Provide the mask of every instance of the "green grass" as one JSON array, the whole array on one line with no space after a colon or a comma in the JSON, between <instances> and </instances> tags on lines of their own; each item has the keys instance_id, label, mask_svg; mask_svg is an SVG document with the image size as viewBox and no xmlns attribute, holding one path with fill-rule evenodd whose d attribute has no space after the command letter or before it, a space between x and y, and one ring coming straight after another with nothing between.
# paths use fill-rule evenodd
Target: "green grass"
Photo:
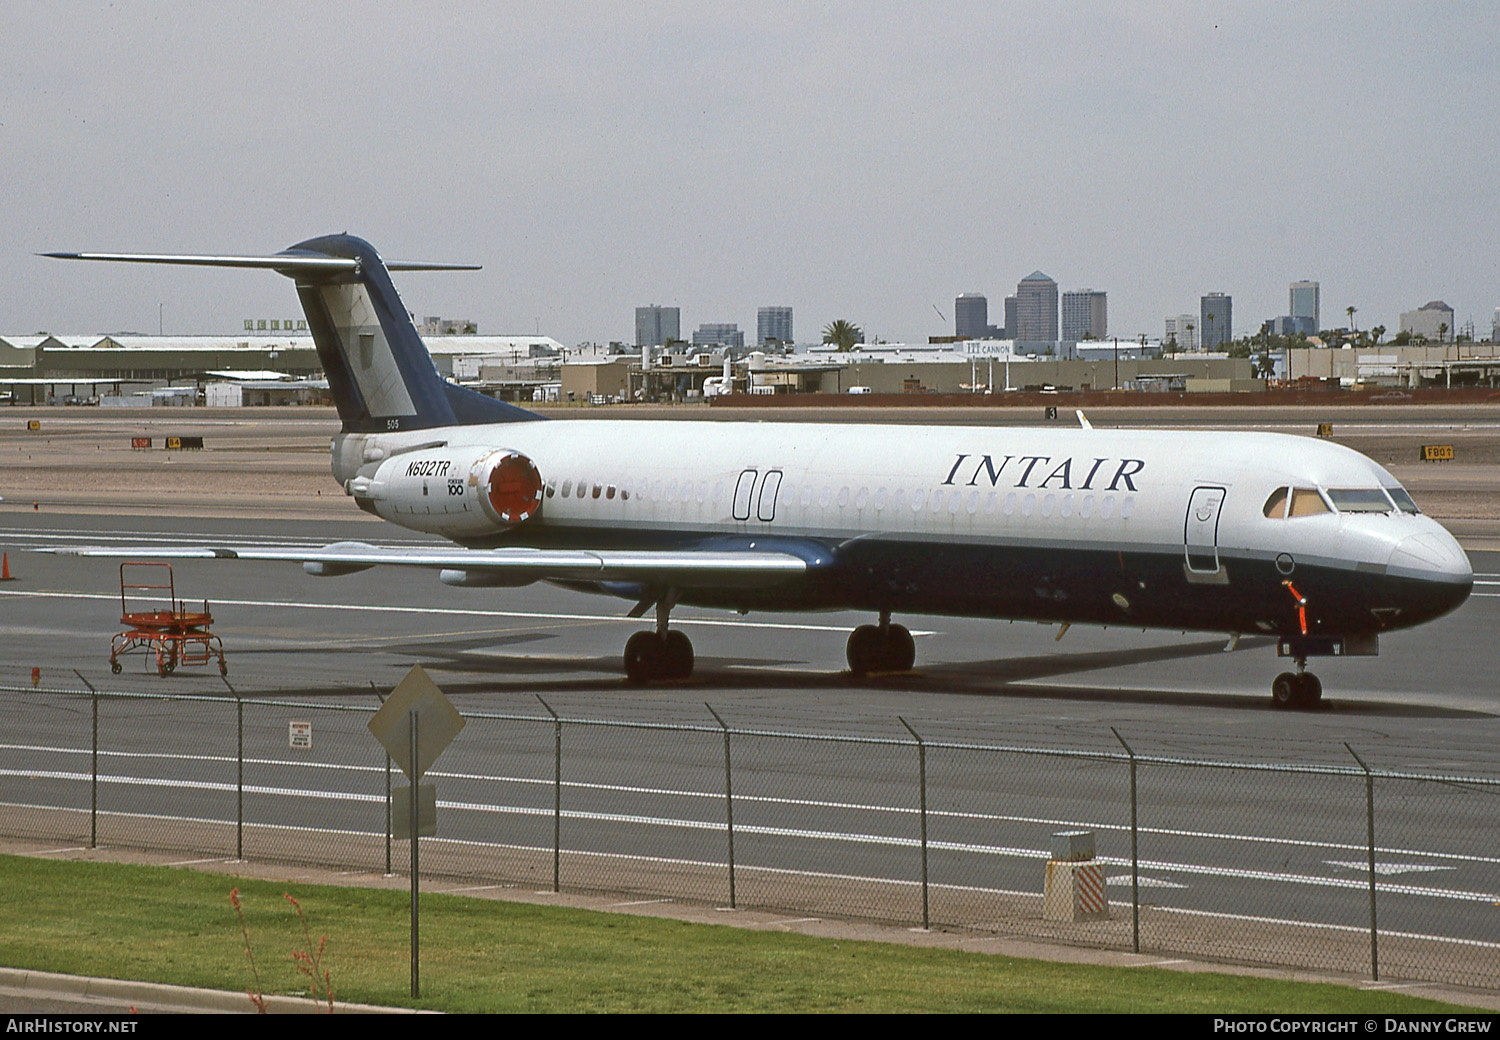
<instances>
[{"instance_id":1,"label":"green grass","mask_svg":"<svg viewBox=\"0 0 1500 1040\"><path fill-rule=\"evenodd\" d=\"M863 942L839 941L673 921L432 894L422 902L422 999L414 1006L456 1012L721 1012L725 1011L972 1012L1437 1012L1445 1005L1397 994L1233 976L1071 965ZM306 992L290 953L308 946L295 914L282 896L290 886L184 870L0 856L0 964L12 967L234 990L250 987L251 976L229 891L238 886L265 993ZM338 1000L409 1007L408 906L405 892L298 885L291 889L310 921L313 940L328 935L326 958Z\"/></svg>"}]
</instances>

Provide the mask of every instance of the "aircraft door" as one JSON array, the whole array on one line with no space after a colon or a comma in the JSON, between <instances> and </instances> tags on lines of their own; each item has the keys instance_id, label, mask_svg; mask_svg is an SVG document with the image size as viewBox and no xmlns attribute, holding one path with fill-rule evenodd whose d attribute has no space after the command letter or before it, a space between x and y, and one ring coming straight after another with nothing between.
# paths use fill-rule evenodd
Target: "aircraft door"
<instances>
[{"instance_id":1,"label":"aircraft door","mask_svg":"<svg viewBox=\"0 0 1500 1040\"><path fill-rule=\"evenodd\" d=\"M1221 487L1198 487L1193 491L1188 504L1185 522L1185 555L1187 568L1191 573L1212 574L1219 572L1220 566L1217 550L1217 535L1222 506L1227 490Z\"/></svg>"},{"instance_id":2,"label":"aircraft door","mask_svg":"<svg viewBox=\"0 0 1500 1040\"><path fill-rule=\"evenodd\" d=\"M736 485L733 501L733 519L740 521L747 521L750 517L754 489L757 477L757 470L752 468L743 470Z\"/></svg>"},{"instance_id":3,"label":"aircraft door","mask_svg":"<svg viewBox=\"0 0 1500 1040\"><path fill-rule=\"evenodd\" d=\"M776 501L782 476L782 471L773 469L767 472L762 484L758 502L757 514L760 521L769 522L774 520Z\"/></svg>"}]
</instances>

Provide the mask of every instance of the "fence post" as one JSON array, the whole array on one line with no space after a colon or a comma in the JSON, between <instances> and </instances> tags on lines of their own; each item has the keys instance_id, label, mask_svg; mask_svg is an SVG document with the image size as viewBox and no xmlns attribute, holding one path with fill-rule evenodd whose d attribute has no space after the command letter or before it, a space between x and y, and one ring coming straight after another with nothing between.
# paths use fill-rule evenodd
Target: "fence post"
<instances>
[{"instance_id":1,"label":"fence post","mask_svg":"<svg viewBox=\"0 0 1500 1040\"><path fill-rule=\"evenodd\" d=\"M384 822L385 840L385 876L392 876L393 817L392 798L392 760L388 750L384 755L385 766L384 771L385 793ZM384 705L385 698L371 681L370 686L379 704Z\"/></svg>"},{"instance_id":2,"label":"fence post","mask_svg":"<svg viewBox=\"0 0 1500 1040\"><path fill-rule=\"evenodd\" d=\"M243 848L243 832L244 820L243 803L244 785L243 780L244 762L243 702L238 693L225 677L220 677L235 699L237 711L237 799L236 822L236 859L242 861L244 857Z\"/></svg>"},{"instance_id":3,"label":"fence post","mask_svg":"<svg viewBox=\"0 0 1500 1040\"><path fill-rule=\"evenodd\" d=\"M91 761L91 796L89 849L97 848L97 803L98 781L98 730L99 698L96 690L81 673L74 669L74 673L91 692L92 710Z\"/></svg>"},{"instance_id":4,"label":"fence post","mask_svg":"<svg viewBox=\"0 0 1500 1040\"><path fill-rule=\"evenodd\" d=\"M1369 918L1370 925L1370 956L1372 981L1379 981L1378 956L1377 903L1373 787L1373 773L1347 742L1343 744L1365 774L1367 830Z\"/></svg>"},{"instance_id":5,"label":"fence post","mask_svg":"<svg viewBox=\"0 0 1500 1040\"><path fill-rule=\"evenodd\" d=\"M724 770L725 774L724 786L726 805L726 818L729 888L729 909L736 909L736 880L734 842L730 730L712 706L705 702L705 706L723 729Z\"/></svg>"},{"instance_id":6,"label":"fence post","mask_svg":"<svg viewBox=\"0 0 1500 1040\"><path fill-rule=\"evenodd\" d=\"M917 744L919 764L919 787L922 909L922 928L927 931L930 927L929 902L927 799L925 744L920 736L903 717L897 716L900 722L914 738Z\"/></svg>"},{"instance_id":7,"label":"fence post","mask_svg":"<svg viewBox=\"0 0 1500 1040\"><path fill-rule=\"evenodd\" d=\"M1129 762L1130 831L1131 835L1131 872L1132 950L1135 954L1140 952L1139 917L1139 878L1138 831L1137 770L1136 758L1133 750L1115 728L1111 726L1111 731L1125 749Z\"/></svg>"},{"instance_id":8,"label":"fence post","mask_svg":"<svg viewBox=\"0 0 1500 1040\"><path fill-rule=\"evenodd\" d=\"M554 802L553 883L553 892L560 892L560 811L561 789L561 747L562 727L561 718L538 694L537 699L551 716L554 723Z\"/></svg>"}]
</instances>

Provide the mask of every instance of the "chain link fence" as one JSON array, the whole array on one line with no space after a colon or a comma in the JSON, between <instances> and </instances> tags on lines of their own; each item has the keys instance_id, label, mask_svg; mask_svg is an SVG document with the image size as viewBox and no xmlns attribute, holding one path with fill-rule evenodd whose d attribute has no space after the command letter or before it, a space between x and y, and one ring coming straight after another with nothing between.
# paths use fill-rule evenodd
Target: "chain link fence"
<instances>
[{"instance_id":1,"label":"chain link fence","mask_svg":"<svg viewBox=\"0 0 1500 1040\"><path fill-rule=\"evenodd\" d=\"M1214 960L1496 988L1500 983L1499 780L1375 770L1347 747L1348 766L1273 764L1137 755L1120 733L1111 752L929 740L899 717L889 739L728 726L708 707L703 726L562 717L540 700L536 715L466 712L467 726L423 780L438 786L439 834L421 842L424 875L543 890L597 891L807 915L850 917ZM405 870L409 849L391 830L390 791L405 782L366 727L377 705L0 687L7 736L0 744L0 834L64 846L118 846L391 874ZM1043 913L1043 885L1054 834L1091 831L1108 893L1107 918L1055 921Z\"/></svg>"}]
</instances>

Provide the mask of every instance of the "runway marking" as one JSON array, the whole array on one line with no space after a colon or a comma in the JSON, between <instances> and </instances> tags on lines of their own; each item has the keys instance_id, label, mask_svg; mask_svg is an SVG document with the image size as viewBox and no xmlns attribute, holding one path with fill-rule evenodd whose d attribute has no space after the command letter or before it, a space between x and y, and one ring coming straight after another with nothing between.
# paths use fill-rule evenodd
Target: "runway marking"
<instances>
[{"instance_id":1,"label":"runway marking","mask_svg":"<svg viewBox=\"0 0 1500 1040\"><path fill-rule=\"evenodd\" d=\"M1187 889L1186 885L1164 879L1142 876L1137 879L1136 885L1141 888ZM1126 886L1131 884L1132 878L1128 875L1114 875L1107 878L1107 883L1119 886Z\"/></svg>"},{"instance_id":2,"label":"runway marking","mask_svg":"<svg viewBox=\"0 0 1500 1040\"><path fill-rule=\"evenodd\" d=\"M233 862L233 860L227 860L222 857L210 857L183 861L175 861L167 863L166 866L173 867L180 867L191 866L208 863L218 863Z\"/></svg>"},{"instance_id":3,"label":"runway marking","mask_svg":"<svg viewBox=\"0 0 1500 1040\"><path fill-rule=\"evenodd\" d=\"M1346 851L1367 852L1367 847L1360 844L1172 828L1140 827L1139 834ZM1095 821L928 809L928 817L991 823L1014 823L1129 833L1129 825ZM918 816L922 810L916 807L736 794L734 803L888 813L900 816ZM723 802L723 792L637 786L580 781L564 781L562 788L574 791L684 798L715 803ZM1500 864L1500 856L1454 853L1432 850L1376 846L1377 855L1447 860L1459 863ZM554 787L552 779L432 770L427 774L435 779L490 783L508 783L526 787ZM246 759L246 764L274 768L298 768L384 774L384 766L269 759ZM235 756L213 756L163 752L132 752L100 750L102 757L232 764ZM60 754L89 755L89 749L0 743L0 750ZM67 773L66 777L87 779L88 773ZM14 775L39 775L15 769ZM537 723L551 724L551 719L537 719Z\"/></svg>"},{"instance_id":4,"label":"runway marking","mask_svg":"<svg viewBox=\"0 0 1500 1040\"><path fill-rule=\"evenodd\" d=\"M1304 928L1313 927L1364 935L1370 934L1368 926L1360 926L1310 922L1290 919L1284 919L1156 906L1151 908L1152 912L1291 927ZM1500 950L1500 942L1495 942L1421 933L1377 929L1379 937L1400 938L1447 943L1480 948Z\"/></svg>"},{"instance_id":5,"label":"runway marking","mask_svg":"<svg viewBox=\"0 0 1500 1040\"><path fill-rule=\"evenodd\" d=\"M1376 875L1391 876L1408 873L1416 873L1442 871L1456 869L1452 866L1397 863L1376 863L1375 870ZM1326 860L1326 864L1362 872L1369 871L1368 861L1346 861Z\"/></svg>"},{"instance_id":6,"label":"runway marking","mask_svg":"<svg viewBox=\"0 0 1500 1040\"><path fill-rule=\"evenodd\" d=\"M655 899L649 899L624 902L618 902L607 905L612 908L619 908L639 906L663 904L677 902L672 898L657 898Z\"/></svg>"},{"instance_id":7,"label":"runway marking","mask_svg":"<svg viewBox=\"0 0 1500 1040\"><path fill-rule=\"evenodd\" d=\"M471 803L439 800L439 809L511 816L559 817L572 821L649 826L691 831L728 832L727 823L720 821L569 809L557 814L552 808ZM1344 889L1363 889L1367 883L1362 879L1330 878L1276 871L1266 871L1165 861L1143 861L1140 866L1151 871ZM736 824L738 834L850 844L912 848L921 848L921 839L905 836L764 825ZM386 795L247 785L242 789L247 793L306 799L385 804ZM180 790L237 791L238 785L224 782L100 775L99 783L123 786L170 787ZM927 849L1040 860L1049 860L1051 851L1012 846L996 846L966 842L928 841ZM1377 883L1377 892L1466 901L1496 902L1500 894L1386 883ZM85 781L89 774L48 771L0 769L0 777ZM1116 868L1127 867L1130 861L1115 857L1100 856L1099 862Z\"/></svg>"},{"instance_id":8,"label":"runway marking","mask_svg":"<svg viewBox=\"0 0 1500 1040\"><path fill-rule=\"evenodd\" d=\"M432 616L488 617L544 621L578 621L640 625L642 620L619 615L489 610L460 608L357 604L311 603L291 601L212 599L215 608L228 606L262 608L427 615ZM673 618L672 625L745 629L845 633L851 631L848 625L820 625L778 622L754 622L678 616ZM119 601L119 594L101 594L14 590L4 590L0 597ZM930 636L937 633L932 630L912 630L912 636Z\"/></svg>"}]
</instances>

